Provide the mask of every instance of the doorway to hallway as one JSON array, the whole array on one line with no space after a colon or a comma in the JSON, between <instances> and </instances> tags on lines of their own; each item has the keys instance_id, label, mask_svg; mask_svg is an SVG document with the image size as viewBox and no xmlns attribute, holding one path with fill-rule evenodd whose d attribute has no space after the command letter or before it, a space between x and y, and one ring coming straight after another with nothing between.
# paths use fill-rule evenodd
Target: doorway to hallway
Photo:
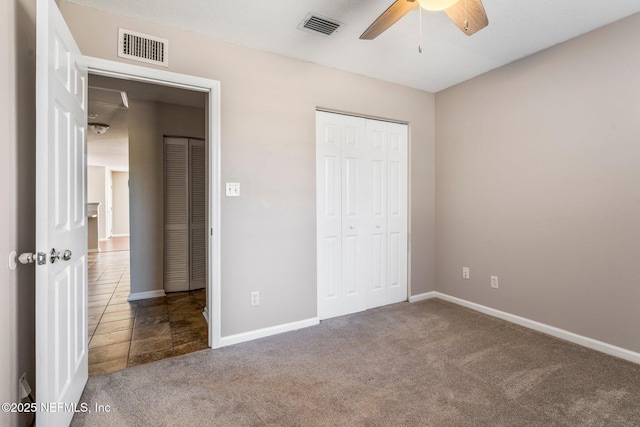
<instances>
[{"instance_id":1,"label":"doorway to hallway","mask_svg":"<svg viewBox=\"0 0 640 427\"><path fill-rule=\"evenodd\" d=\"M206 95L182 89L170 90L163 86L89 74L89 117L107 122L108 130L97 135L90 133L88 140L88 164L108 170L119 168L125 176L122 194L126 193L126 208L117 209L116 182L99 185L102 189L113 187L113 209L105 196L106 210L113 212L113 230L108 225L98 251L90 253L88 265L88 289L89 375L111 372L137 365L208 348L208 323L203 315L206 305L206 291L167 293L163 290L148 292L149 284L162 286L163 276L150 268L145 258L157 258L162 248L157 245L158 233L147 226L162 219L162 196L155 199L149 195L163 194L163 179L162 168L163 156L157 156L157 140L162 153L162 135L179 131L205 138L206 124L205 111ZM116 227L119 211L127 216L126 227ZM116 93L117 105L113 107L106 96ZM203 256L203 264L206 278L207 259ZM120 160L116 154L116 147L120 147ZM135 253L130 250L131 246L138 249ZM202 180L206 179L208 173L203 173ZM207 211L203 205L203 219Z\"/></svg>"}]
</instances>

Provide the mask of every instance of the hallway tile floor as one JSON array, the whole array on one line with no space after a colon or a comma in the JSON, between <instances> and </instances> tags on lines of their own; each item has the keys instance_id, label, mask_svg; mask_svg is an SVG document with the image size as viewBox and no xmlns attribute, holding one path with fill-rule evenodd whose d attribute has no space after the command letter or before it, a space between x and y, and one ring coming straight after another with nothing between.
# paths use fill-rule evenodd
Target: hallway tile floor
<instances>
[{"instance_id":1,"label":"hallway tile floor","mask_svg":"<svg viewBox=\"0 0 640 427\"><path fill-rule=\"evenodd\" d=\"M136 365L192 352L207 348L207 336L208 326L202 314L205 306L205 290L171 293L164 297L128 302L130 290L129 251L90 253L88 269L89 289L88 293L89 353L89 375L96 375L115 371Z\"/></svg>"}]
</instances>

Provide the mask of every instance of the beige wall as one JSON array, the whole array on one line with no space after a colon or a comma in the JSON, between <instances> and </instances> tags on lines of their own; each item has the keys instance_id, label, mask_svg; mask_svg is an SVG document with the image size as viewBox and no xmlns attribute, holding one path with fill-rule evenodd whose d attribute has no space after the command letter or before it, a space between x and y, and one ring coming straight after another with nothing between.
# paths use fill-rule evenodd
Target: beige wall
<instances>
[{"instance_id":1,"label":"beige wall","mask_svg":"<svg viewBox=\"0 0 640 427\"><path fill-rule=\"evenodd\" d=\"M437 234L437 290L442 292L635 351L640 351L640 335L636 329L640 321L640 124L640 51L638 47L640 19L638 14L436 94ZM471 280L461 280L462 265L471 267ZM490 289L490 275L499 275L500 289Z\"/></svg>"},{"instance_id":2,"label":"beige wall","mask_svg":"<svg viewBox=\"0 0 640 427\"><path fill-rule=\"evenodd\" d=\"M0 198L5 201L0 207L0 253L8 254L15 249L13 231L13 226L15 222L14 212L15 188L16 183L15 172L16 149L15 106L16 95L15 90L15 59L15 25L14 2L1 2L0 7L0 62L0 93L6 94L1 98L0 107L0 133L10 142L2 147L4 152L0 159L0 180L8 185L0 185ZM0 269L0 283L5 284L4 292L8 295L0 300L0 324L11 326L0 328L0 401L5 402L13 401L15 397L15 390L12 386L15 376L15 367L12 361L12 356L15 351L12 345L12 337L15 326L12 314L12 301L15 290L15 276L4 265ZM11 414L3 412L0 416L0 425L10 425Z\"/></svg>"},{"instance_id":3,"label":"beige wall","mask_svg":"<svg viewBox=\"0 0 640 427\"><path fill-rule=\"evenodd\" d=\"M107 169L102 166L87 166L87 199L88 203L100 203L98 217L98 236L100 240L106 239L106 225L107 221L106 210L106 197L107 185L106 181L107 177Z\"/></svg>"},{"instance_id":4,"label":"beige wall","mask_svg":"<svg viewBox=\"0 0 640 427\"><path fill-rule=\"evenodd\" d=\"M131 293L140 293L163 289L163 169L162 164L163 136L181 136L204 139L205 131L205 116L204 109L199 109L159 103L131 101L129 111L129 176L131 271Z\"/></svg>"},{"instance_id":5,"label":"beige wall","mask_svg":"<svg viewBox=\"0 0 640 427\"><path fill-rule=\"evenodd\" d=\"M0 197L3 201L0 208L0 246L4 264L0 270L0 283L4 295L0 303L0 380L0 399L4 402L17 402L17 379L25 371L28 380L35 390L35 308L34 265L20 266L12 272L7 269L6 262L10 251L14 249L17 253L33 251L35 242L34 226L35 222L35 101L35 0L7 0L0 5L0 111L0 131L3 135L2 152L0 159ZM29 425L31 415L22 416L1 412L0 425Z\"/></svg>"},{"instance_id":6,"label":"beige wall","mask_svg":"<svg viewBox=\"0 0 640 427\"><path fill-rule=\"evenodd\" d=\"M116 41L118 26L170 39L169 71L199 76L221 81L222 182L240 182L242 197L222 199L222 336L228 335L316 317L315 184L315 108L319 107L409 122L411 159L411 295L435 290L434 261L434 96L428 93L208 38L191 33L101 12L62 1L61 9L84 54L116 61ZM251 307L249 301L250 291L261 291L260 307Z\"/></svg>"},{"instance_id":7,"label":"beige wall","mask_svg":"<svg viewBox=\"0 0 640 427\"><path fill-rule=\"evenodd\" d=\"M129 172L124 172L112 171L113 195L113 235L129 235Z\"/></svg>"}]
</instances>

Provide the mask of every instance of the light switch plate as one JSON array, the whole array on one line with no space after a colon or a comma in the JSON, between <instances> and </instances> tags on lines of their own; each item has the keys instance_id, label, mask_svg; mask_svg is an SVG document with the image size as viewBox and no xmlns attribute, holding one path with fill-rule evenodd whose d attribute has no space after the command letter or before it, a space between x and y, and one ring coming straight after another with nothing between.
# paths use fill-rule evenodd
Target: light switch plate
<instances>
[{"instance_id":1,"label":"light switch plate","mask_svg":"<svg viewBox=\"0 0 640 427\"><path fill-rule=\"evenodd\" d=\"M240 183L226 183L226 196L240 196Z\"/></svg>"}]
</instances>

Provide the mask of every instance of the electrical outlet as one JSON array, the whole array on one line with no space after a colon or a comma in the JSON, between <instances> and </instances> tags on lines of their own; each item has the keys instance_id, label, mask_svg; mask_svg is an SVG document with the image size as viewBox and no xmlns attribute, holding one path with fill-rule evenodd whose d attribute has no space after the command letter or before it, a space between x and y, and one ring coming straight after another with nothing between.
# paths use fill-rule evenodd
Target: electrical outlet
<instances>
[{"instance_id":1,"label":"electrical outlet","mask_svg":"<svg viewBox=\"0 0 640 427\"><path fill-rule=\"evenodd\" d=\"M463 267L462 270L462 275L463 279L465 279L469 280L470 278L470 271L469 267Z\"/></svg>"},{"instance_id":2,"label":"electrical outlet","mask_svg":"<svg viewBox=\"0 0 640 427\"><path fill-rule=\"evenodd\" d=\"M255 306L259 305L259 291L255 291L251 292L251 306Z\"/></svg>"},{"instance_id":3,"label":"electrical outlet","mask_svg":"<svg viewBox=\"0 0 640 427\"><path fill-rule=\"evenodd\" d=\"M498 276L491 276L491 287L496 289L499 288Z\"/></svg>"}]
</instances>

